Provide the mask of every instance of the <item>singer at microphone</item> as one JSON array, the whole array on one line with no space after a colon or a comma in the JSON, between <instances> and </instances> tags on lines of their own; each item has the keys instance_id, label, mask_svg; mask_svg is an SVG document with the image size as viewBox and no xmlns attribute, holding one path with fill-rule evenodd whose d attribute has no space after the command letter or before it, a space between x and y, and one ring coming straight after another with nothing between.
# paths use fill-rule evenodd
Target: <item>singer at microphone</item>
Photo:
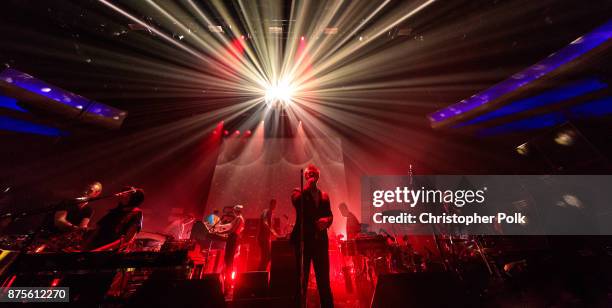
<instances>
[{"instance_id":1,"label":"singer at microphone","mask_svg":"<svg viewBox=\"0 0 612 308\"><path fill-rule=\"evenodd\" d=\"M298 188L294 190L291 197L292 203L296 210L296 223L291 234L291 240L296 248L297 264L301 263L300 246L300 241L303 237L304 249L304 278L302 286L304 288L301 294L305 294L307 288L311 262L313 263L320 300L321 307L326 308L333 307L333 299L330 284L328 242L327 230L331 225L333 221L333 216L331 211L329 195L325 192L321 191L317 186L320 174L319 169L313 165L309 165L304 171L303 175L306 182L303 192ZM303 228L303 234L299 233ZM298 271L301 269L298 265Z\"/></svg>"}]
</instances>

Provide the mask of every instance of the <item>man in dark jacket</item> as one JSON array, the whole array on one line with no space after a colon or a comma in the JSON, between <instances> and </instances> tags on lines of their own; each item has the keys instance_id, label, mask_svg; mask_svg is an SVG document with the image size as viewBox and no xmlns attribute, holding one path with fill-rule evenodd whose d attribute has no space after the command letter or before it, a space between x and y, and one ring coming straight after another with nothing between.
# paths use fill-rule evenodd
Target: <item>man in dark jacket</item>
<instances>
[{"instance_id":1,"label":"man in dark jacket","mask_svg":"<svg viewBox=\"0 0 612 308\"><path fill-rule=\"evenodd\" d=\"M329 263L328 242L327 230L331 225L333 221L333 216L331 210L329 197L327 193L320 190L317 186L320 173L317 167L313 165L309 165L304 172L306 183L303 193L300 189L295 189L292 194L292 203L296 210L296 223L291 235L291 240L294 244L296 248L297 263L300 264L300 241L302 237L300 231L303 226L304 256L304 276L302 294L306 294L311 261L313 263L316 281L319 293L321 308L333 307L333 298L331 290L329 273L330 267ZM303 218L301 214L303 211Z\"/></svg>"}]
</instances>

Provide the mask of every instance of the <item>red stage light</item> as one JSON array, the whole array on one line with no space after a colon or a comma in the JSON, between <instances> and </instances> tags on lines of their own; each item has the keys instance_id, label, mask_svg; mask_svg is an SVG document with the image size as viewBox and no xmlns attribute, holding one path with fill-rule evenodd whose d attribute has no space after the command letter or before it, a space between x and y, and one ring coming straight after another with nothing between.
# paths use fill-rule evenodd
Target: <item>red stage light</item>
<instances>
[{"instance_id":1,"label":"red stage light","mask_svg":"<svg viewBox=\"0 0 612 308\"><path fill-rule=\"evenodd\" d=\"M301 36L301 41L304 41L304 36Z\"/></svg>"},{"instance_id":2,"label":"red stage light","mask_svg":"<svg viewBox=\"0 0 612 308\"><path fill-rule=\"evenodd\" d=\"M237 130L233 133L236 135L240 135L240 131L238 130Z\"/></svg>"},{"instance_id":3,"label":"red stage light","mask_svg":"<svg viewBox=\"0 0 612 308\"><path fill-rule=\"evenodd\" d=\"M51 287L55 287L59 285L60 279L58 278L54 278L51 283Z\"/></svg>"},{"instance_id":4,"label":"red stage light","mask_svg":"<svg viewBox=\"0 0 612 308\"><path fill-rule=\"evenodd\" d=\"M236 274L236 272L234 271L232 271L231 276L231 280L235 280Z\"/></svg>"},{"instance_id":5,"label":"red stage light","mask_svg":"<svg viewBox=\"0 0 612 308\"><path fill-rule=\"evenodd\" d=\"M248 130L244 133L248 136L250 136L252 134L251 130Z\"/></svg>"},{"instance_id":6,"label":"red stage light","mask_svg":"<svg viewBox=\"0 0 612 308\"><path fill-rule=\"evenodd\" d=\"M229 135L229 131L228 130L224 130L224 134L225 136Z\"/></svg>"}]
</instances>

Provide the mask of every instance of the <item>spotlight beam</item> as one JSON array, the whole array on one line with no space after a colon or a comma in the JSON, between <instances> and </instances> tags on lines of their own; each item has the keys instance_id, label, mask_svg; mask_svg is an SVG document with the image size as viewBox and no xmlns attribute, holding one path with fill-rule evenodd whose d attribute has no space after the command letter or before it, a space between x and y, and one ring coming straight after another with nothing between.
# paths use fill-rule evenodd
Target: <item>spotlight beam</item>
<instances>
[{"instance_id":1,"label":"spotlight beam","mask_svg":"<svg viewBox=\"0 0 612 308\"><path fill-rule=\"evenodd\" d=\"M428 0L423 3L402 16L395 21L389 24L384 24L371 30L374 34L367 34L365 42L354 42L348 46L342 48L337 54L329 53L333 55L316 64L316 68L295 82L301 83L318 75L328 69L333 65L337 63L345 60L345 59L361 49L369 43L392 28L403 22L407 19L413 16L428 6L435 2L435 0ZM343 45L335 45L339 47ZM378 30L377 28L383 28ZM370 16L373 17L372 13Z\"/></svg>"},{"instance_id":2,"label":"spotlight beam","mask_svg":"<svg viewBox=\"0 0 612 308\"><path fill-rule=\"evenodd\" d=\"M154 33L168 42L177 47L206 62L207 63L211 63L212 61L210 58L206 57L201 54L182 44L176 41L170 37L160 31L137 18L106 0L100 0L98 1L115 11L126 17L136 23L144 27L148 30Z\"/></svg>"}]
</instances>

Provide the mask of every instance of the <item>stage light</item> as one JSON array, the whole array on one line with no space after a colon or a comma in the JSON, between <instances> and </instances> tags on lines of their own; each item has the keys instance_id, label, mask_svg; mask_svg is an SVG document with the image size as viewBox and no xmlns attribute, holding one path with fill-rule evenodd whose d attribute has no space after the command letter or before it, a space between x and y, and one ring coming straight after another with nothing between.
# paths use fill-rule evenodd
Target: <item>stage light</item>
<instances>
[{"instance_id":1,"label":"stage light","mask_svg":"<svg viewBox=\"0 0 612 308\"><path fill-rule=\"evenodd\" d=\"M251 130L247 130L245 133L246 136L250 136L252 134Z\"/></svg>"},{"instance_id":2,"label":"stage light","mask_svg":"<svg viewBox=\"0 0 612 308\"><path fill-rule=\"evenodd\" d=\"M233 133L236 135L240 135L240 131L238 130L237 130Z\"/></svg>"},{"instance_id":3,"label":"stage light","mask_svg":"<svg viewBox=\"0 0 612 308\"><path fill-rule=\"evenodd\" d=\"M574 138L577 134L573 131L571 130L567 130L558 133L554 140L558 144L564 146L570 146L574 144Z\"/></svg>"},{"instance_id":4,"label":"stage light","mask_svg":"<svg viewBox=\"0 0 612 308\"><path fill-rule=\"evenodd\" d=\"M54 278L51 283L51 287L57 287L59 285L60 279L61 278Z\"/></svg>"},{"instance_id":5,"label":"stage light","mask_svg":"<svg viewBox=\"0 0 612 308\"><path fill-rule=\"evenodd\" d=\"M224 134L225 136L229 135L229 131L228 130L224 130Z\"/></svg>"},{"instance_id":6,"label":"stage light","mask_svg":"<svg viewBox=\"0 0 612 308\"><path fill-rule=\"evenodd\" d=\"M581 201L577 196L570 194L566 194L562 196L564 203L570 206L574 207L578 209L582 209L584 207L582 202Z\"/></svg>"},{"instance_id":7,"label":"stage light","mask_svg":"<svg viewBox=\"0 0 612 308\"><path fill-rule=\"evenodd\" d=\"M304 41L304 36L301 36L301 41Z\"/></svg>"},{"instance_id":8,"label":"stage light","mask_svg":"<svg viewBox=\"0 0 612 308\"><path fill-rule=\"evenodd\" d=\"M527 142L522 144L516 147L516 150L518 154L523 155L528 155L529 151Z\"/></svg>"},{"instance_id":9,"label":"stage light","mask_svg":"<svg viewBox=\"0 0 612 308\"><path fill-rule=\"evenodd\" d=\"M282 82L268 87L265 92L265 99L267 102L282 101L287 103L291 102L294 92L294 88L287 82Z\"/></svg>"}]
</instances>

